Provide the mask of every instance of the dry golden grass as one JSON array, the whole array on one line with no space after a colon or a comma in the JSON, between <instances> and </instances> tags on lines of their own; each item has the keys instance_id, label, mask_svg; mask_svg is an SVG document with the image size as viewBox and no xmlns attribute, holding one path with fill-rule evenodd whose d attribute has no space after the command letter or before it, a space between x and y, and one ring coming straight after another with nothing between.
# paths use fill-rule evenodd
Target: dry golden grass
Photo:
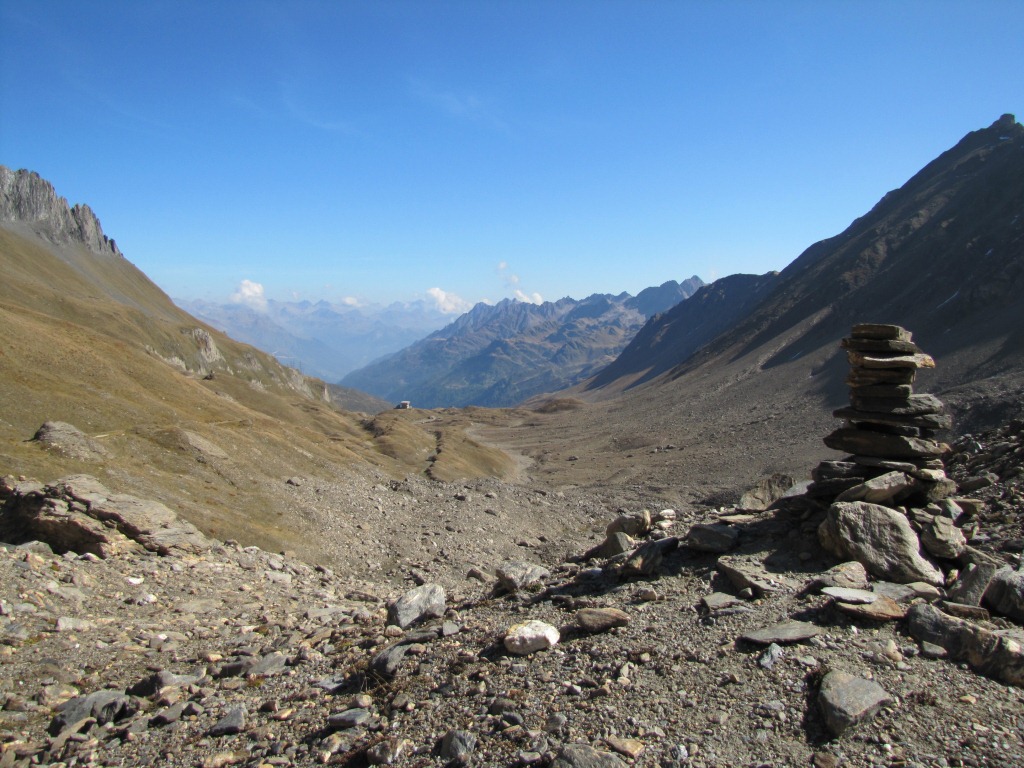
<instances>
[{"instance_id":1,"label":"dry golden grass","mask_svg":"<svg viewBox=\"0 0 1024 768\"><path fill-rule=\"evenodd\" d=\"M112 490L160 499L207 532L274 550L291 549L317 559L317 537L284 492L284 480L291 476L331 479L350 473L398 478L438 470L434 455L442 453L441 472L447 480L501 473L501 454L481 448L462 434L462 424L440 429L413 413L386 412L369 421L363 415L339 411L322 398L323 383L307 379L262 353L206 327L183 312L126 260L96 255L82 248L56 248L0 228L0 344L0 474L24 475L47 481L74 472L94 474ZM67 421L102 443L111 456L99 462L82 462L47 450L30 439L39 426L46 420ZM224 359L205 362L192 330L204 328ZM179 359L188 370L167 361Z\"/></svg>"}]
</instances>

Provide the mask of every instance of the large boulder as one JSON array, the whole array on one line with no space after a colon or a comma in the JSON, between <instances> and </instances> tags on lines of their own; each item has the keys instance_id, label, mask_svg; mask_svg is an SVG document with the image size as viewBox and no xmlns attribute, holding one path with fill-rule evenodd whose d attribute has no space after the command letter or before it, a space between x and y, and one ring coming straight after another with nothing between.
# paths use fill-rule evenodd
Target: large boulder
<instances>
[{"instance_id":1,"label":"large boulder","mask_svg":"<svg viewBox=\"0 0 1024 768\"><path fill-rule=\"evenodd\" d=\"M190 523L180 518L170 509L161 503L124 494L113 494L94 478L86 475L73 475L46 486L28 482L16 484L11 488L0 516L0 533L13 541L37 539L46 542L57 552L73 551L80 554L91 553L104 558L122 553L144 549L164 555L199 552L211 548L212 542Z\"/></svg>"},{"instance_id":2,"label":"large boulder","mask_svg":"<svg viewBox=\"0 0 1024 768\"><path fill-rule=\"evenodd\" d=\"M854 559L862 563L869 572L876 577L905 584L919 581L938 586L944 583L943 573L921 554L921 543L905 515L888 507L864 502L836 502L830 508L818 531L819 540L823 548L841 559Z\"/></svg>"}]
</instances>

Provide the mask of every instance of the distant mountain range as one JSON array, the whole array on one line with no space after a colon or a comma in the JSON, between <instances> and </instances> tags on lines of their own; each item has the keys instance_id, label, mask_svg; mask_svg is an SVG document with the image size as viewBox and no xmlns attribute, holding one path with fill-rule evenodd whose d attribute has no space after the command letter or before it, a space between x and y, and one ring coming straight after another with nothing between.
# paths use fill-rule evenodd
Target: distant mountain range
<instances>
[{"instance_id":1,"label":"distant mountain range","mask_svg":"<svg viewBox=\"0 0 1024 768\"><path fill-rule=\"evenodd\" d=\"M637 294L595 294L582 300L567 298L538 305L507 299L495 305L479 304L450 324L397 353L346 376L340 383L389 400L411 400L417 407L511 406L541 393L558 391L587 379L612 362L648 319L673 307L704 284L695 275L681 283L670 281Z\"/></svg>"},{"instance_id":2,"label":"distant mountain range","mask_svg":"<svg viewBox=\"0 0 1024 768\"><path fill-rule=\"evenodd\" d=\"M269 299L256 306L245 303L217 303L208 301L176 299L176 303L191 314L236 339L253 345L310 375L335 383L348 373L407 346L449 322L453 315L441 312L425 301L379 305L353 306L322 301L285 302Z\"/></svg>"}]
</instances>

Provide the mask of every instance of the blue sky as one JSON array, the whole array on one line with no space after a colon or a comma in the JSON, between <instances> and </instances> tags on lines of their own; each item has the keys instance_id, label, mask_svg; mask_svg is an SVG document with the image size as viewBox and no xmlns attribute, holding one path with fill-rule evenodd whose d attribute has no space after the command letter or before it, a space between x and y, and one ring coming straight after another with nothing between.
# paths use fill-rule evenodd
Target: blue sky
<instances>
[{"instance_id":1,"label":"blue sky","mask_svg":"<svg viewBox=\"0 0 1024 768\"><path fill-rule=\"evenodd\" d=\"M227 299L244 284L267 298L387 301L434 297L456 307L514 296L543 299L638 290L669 280L781 269L815 241L835 234L964 135L1021 108L1024 91L1024 3L1012 1L746 2L557 2L259 2L0 0L0 164L37 171L71 202L88 202L127 257L175 298Z\"/></svg>"}]
</instances>

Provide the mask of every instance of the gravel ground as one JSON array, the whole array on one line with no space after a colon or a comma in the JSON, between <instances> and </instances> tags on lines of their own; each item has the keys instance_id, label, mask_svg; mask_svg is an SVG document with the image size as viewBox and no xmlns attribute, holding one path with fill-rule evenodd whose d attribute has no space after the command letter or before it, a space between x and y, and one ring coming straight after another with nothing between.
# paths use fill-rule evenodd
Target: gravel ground
<instances>
[{"instance_id":1,"label":"gravel ground","mask_svg":"<svg viewBox=\"0 0 1024 768\"><path fill-rule=\"evenodd\" d=\"M872 766L1011 766L1024 764L1024 691L977 675L967 665L925 655L903 620L873 621L842 612L831 598L802 586L835 564L817 544L818 511L800 505L728 519L740 535L729 560L763 568L774 585L769 591L744 593L717 568L719 556L675 544L694 522L714 522L734 510L681 509L639 542L660 540L666 554L647 574L628 575L617 559L581 559L616 513L595 496L484 482L466 486L411 481L357 489L349 517L330 520L315 500L344 490L296 485L308 511L355 538L338 572L229 542L195 555L127 554L105 560L52 553L38 544L0 549L0 765L293 765L386 763L403 765ZM1015 566L1020 558L1021 424L960 440L950 471L961 483L980 482L986 511L964 526L976 544ZM837 738L827 726L819 687L828 671L840 671L881 685L887 703ZM402 630L388 623L387 604L422 581L446 588L445 614ZM502 641L511 625L539 620L561 630L558 644L521 657L506 650ZM549 573L530 588L509 593L498 588L495 573L507 559L544 565ZM741 636L793 619L811 623L818 635L772 648ZM615 608L626 614L609 629L581 628L585 608ZM61 721L60 707L99 691L115 703L67 715L76 721ZM518 536L502 538L503 519Z\"/></svg>"}]
</instances>

